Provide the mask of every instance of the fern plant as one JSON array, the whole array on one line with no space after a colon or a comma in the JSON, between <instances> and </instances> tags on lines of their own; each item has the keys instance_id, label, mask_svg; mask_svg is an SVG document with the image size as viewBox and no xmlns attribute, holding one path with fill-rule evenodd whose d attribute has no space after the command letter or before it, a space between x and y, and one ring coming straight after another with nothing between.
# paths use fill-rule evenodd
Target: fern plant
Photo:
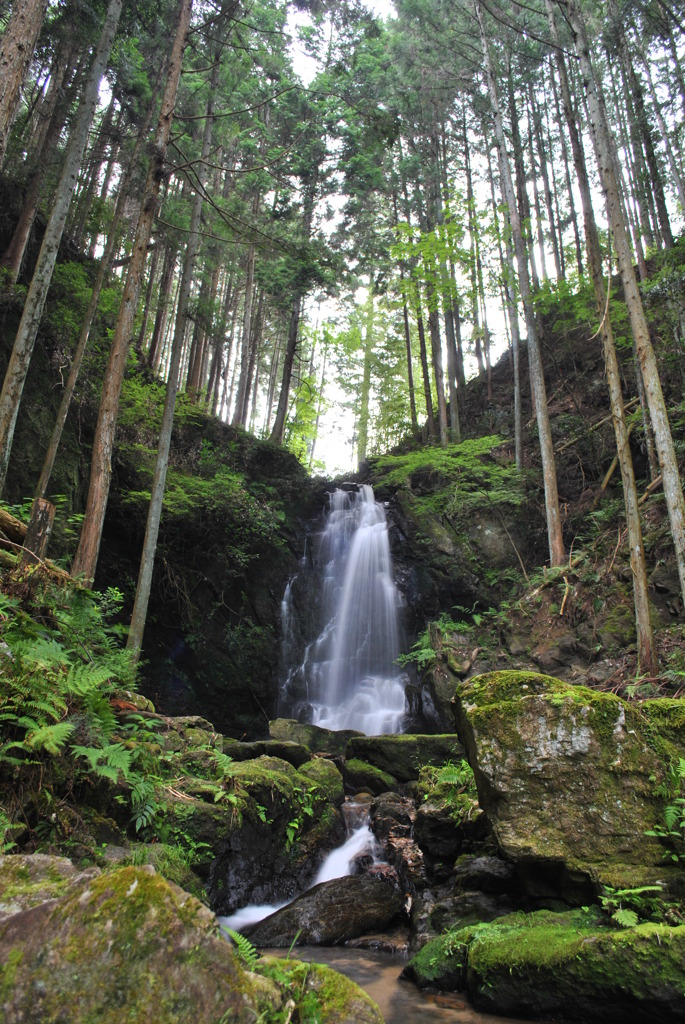
<instances>
[{"instance_id":1,"label":"fern plant","mask_svg":"<svg viewBox=\"0 0 685 1024\"><path fill-rule=\"evenodd\" d=\"M679 788L679 794L665 807L663 815L663 825L659 824L655 825L653 829L646 831L646 835L655 836L666 841L668 848L665 856L675 862L685 864L685 758L681 757L671 771L674 781Z\"/></svg>"},{"instance_id":2,"label":"fern plant","mask_svg":"<svg viewBox=\"0 0 685 1024\"><path fill-rule=\"evenodd\" d=\"M239 958L247 970L254 970L259 960L259 954L255 946L244 936L241 933L229 928L224 929L235 945Z\"/></svg>"}]
</instances>

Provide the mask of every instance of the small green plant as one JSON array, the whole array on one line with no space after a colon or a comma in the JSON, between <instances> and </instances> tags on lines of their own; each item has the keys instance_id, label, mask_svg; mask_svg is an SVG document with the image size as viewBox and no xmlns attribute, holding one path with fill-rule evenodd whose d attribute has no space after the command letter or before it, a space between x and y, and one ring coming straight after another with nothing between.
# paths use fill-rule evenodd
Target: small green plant
<instances>
[{"instance_id":1,"label":"small green plant","mask_svg":"<svg viewBox=\"0 0 685 1024\"><path fill-rule=\"evenodd\" d=\"M259 958L259 954L255 946L244 936L241 933L229 928L224 929L235 945L239 958L246 969L252 971L257 965Z\"/></svg>"},{"instance_id":2,"label":"small green plant","mask_svg":"<svg viewBox=\"0 0 685 1024\"><path fill-rule=\"evenodd\" d=\"M600 901L602 909L610 919L621 927L628 928L634 927L642 920L662 920L664 915L663 889L660 884L632 888L618 889L608 886L604 886Z\"/></svg>"},{"instance_id":3,"label":"small green plant","mask_svg":"<svg viewBox=\"0 0 685 1024\"><path fill-rule=\"evenodd\" d=\"M659 824L655 825L653 829L646 831L647 835L654 836L665 840L669 848L665 856L677 863L685 863L685 758L681 757L671 770L672 780L678 788L678 795L666 806L663 816L663 825Z\"/></svg>"}]
</instances>

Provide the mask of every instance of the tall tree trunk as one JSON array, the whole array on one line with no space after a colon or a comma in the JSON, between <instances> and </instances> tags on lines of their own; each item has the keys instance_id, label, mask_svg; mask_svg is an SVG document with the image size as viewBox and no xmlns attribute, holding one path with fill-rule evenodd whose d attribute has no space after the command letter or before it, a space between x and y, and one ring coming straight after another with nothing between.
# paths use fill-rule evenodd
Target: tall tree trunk
<instances>
[{"instance_id":1,"label":"tall tree trunk","mask_svg":"<svg viewBox=\"0 0 685 1024\"><path fill-rule=\"evenodd\" d=\"M366 459L368 444L368 430L370 406L371 382L371 362L375 339L374 321L375 317L374 300L374 288L370 286L364 313L364 329L363 348L364 360L357 419L358 423L358 429L357 434L358 444L357 451L359 468Z\"/></svg>"},{"instance_id":2,"label":"tall tree trunk","mask_svg":"<svg viewBox=\"0 0 685 1024\"><path fill-rule=\"evenodd\" d=\"M81 537L71 572L91 582L94 577L102 533L112 471L111 460L121 388L147 254L148 245L156 212L160 186L164 176L164 168L191 11L192 0L180 0L174 37L167 67L167 77L145 185L132 253L118 317L113 336L94 439L89 488Z\"/></svg>"},{"instance_id":3,"label":"tall tree trunk","mask_svg":"<svg viewBox=\"0 0 685 1024\"><path fill-rule=\"evenodd\" d=\"M572 226L573 227L576 258L576 262L579 278L582 278L584 271L582 246L576 209L570 173L565 132L560 132L560 142L564 166L564 172ZM551 73L550 77L554 101L557 124L561 125L561 114L558 90L555 76Z\"/></svg>"},{"instance_id":4,"label":"tall tree trunk","mask_svg":"<svg viewBox=\"0 0 685 1024\"><path fill-rule=\"evenodd\" d=\"M10 129L18 102L21 88L33 54L43 21L48 0L14 0L10 17L0 44L0 168L3 164Z\"/></svg>"},{"instance_id":5,"label":"tall tree trunk","mask_svg":"<svg viewBox=\"0 0 685 1024\"><path fill-rule=\"evenodd\" d=\"M496 212L500 205L497 200L490 148L486 150L492 202L494 213L504 296L504 302L511 335L511 350L513 375L515 464L518 470L523 468L521 391L520 378L520 350L521 346L518 314L516 299L514 256L511 241L511 232L508 224L505 231L506 258L502 247L501 234Z\"/></svg>"},{"instance_id":6,"label":"tall tree trunk","mask_svg":"<svg viewBox=\"0 0 685 1024\"><path fill-rule=\"evenodd\" d=\"M112 257L118 241L118 229L126 203L133 172L137 166L140 149L149 128L151 113L151 107L138 135L126 172L121 179L120 189L104 251L102 255L75 351L73 355L69 373L35 493L36 498L44 498L47 491L59 445L87 345L93 320L95 316L102 288L109 272Z\"/></svg>"},{"instance_id":7,"label":"tall tree trunk","mask_svg":"<svg viewBox=\"0 0 685 1024\"><path fill-rule=\"evenodd\" d=\"M100 82L108 63L124 0L110 0L102 31L74 128L70 136L63 169L31 284L28 292L0 397L0 495L4 489L8 463L20 403L32 353L53 271L81 160L87 143L89 128L97 106Z\"/></svg>"},{"instance_id":8,"label":"tall tree trunk","mask_svg":"<svg viewBox=\"0 0 685 1024\"><path fill-rule=\"evenodd\" d=\"M162 341L164 336L169 309L171 291L176 260L176 253L170 244L164 246L164 258L160 280L155 321L146 356L147 364L153 371L157 370L161 356ZM157 245L163 244L159 238Z\"/></svg>"},{"instance_id":9,"label":"tall tree trunk","mask_svg":"<svg viewBox=\"0 0 685 1024\"><path fill-rule=\"evenodd\" d=\"M557 487L556 472L545 385L528 272L528 261L511 174L497 88L479 0L474 0L474 8L479 27L484 61L484 69L500 155L500 165L503 191L508 209L517 261L520 292L524 308L528 335L528 351L529 371L535 394L537 423L542 460L548 538L551 566L561 565L565 560L565 553Z\"/></svg>"},{"instance_id":10,"label":"tall tree trunk","mask_svg":"<svg viewBox=\"0 0 685 1024\"><path fill-rule=\"evenodd\" d=\"M574 163L582 204L588 263L593 283L602 339L619 464L622 478L632 573L639 669L643 674L654 675L658 672L658 663L654 644L650 613L645 556L639 513L638 498L625 415L619 368L611 323L606 306L606 296L603 282L601 254L583 148L574 114L562 48L557 48L555 58L562 96L565 119L571 143ZM552 0L545 0L551 34L558 47L559 42Z\"/></svg>"},{"instance_id":11,"label":"tall tree trunk","mask_svg":"<svg viewBox=\"0 0 685 1024\"><path fill-rule=\"evenodd\" d=\"M437 439L432 394L431 381L428 363L424 321L419 293L417 288L416 307L417 328L419 337L419 348L426 409L428 434L431 442Z\"/></svg>"},{"instance_id":12,"label":"tall tree trunk","mask_svg":"<svg viewBox=\"0 0 685 1024\"><path fill-rule=\"evenodd\" d=\"M623 286L625 299L644 383L657 449L683 599L685 604L685 505L676 456L656 361L631 256L630 247L623 218L614 168L616 159L601 92L595 81L584 23L577 0L569 0L564 4L573 33L576 50L587 95L593 131L593 139Z\"/></svg>"},{"instance_id":13,"label":"tall tree trunk","mask_svg":"<svg viewBox=\"0 0 685 1024\"><path fill-rule=\"evenodd\" d=\"M21 211L10 242L0 262L0 266L6 270L11 283L17 283L25 252L38 209L43 183L49 170L76 86L74 78L68 81L68 75L72 68L73 48L65 48L56 57L42 113L44 120L37 134L36 145L31 145L26 165L31 168L24 193Z\"/></svg>"}]
</instances>

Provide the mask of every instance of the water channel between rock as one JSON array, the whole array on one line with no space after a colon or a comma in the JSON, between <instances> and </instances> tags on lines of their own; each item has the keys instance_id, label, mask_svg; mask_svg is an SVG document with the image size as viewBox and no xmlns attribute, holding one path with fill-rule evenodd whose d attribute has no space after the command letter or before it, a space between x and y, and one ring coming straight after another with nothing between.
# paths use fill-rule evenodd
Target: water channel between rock
<instances>
[{"instance_id":1,"label":"water channel between rock","mask_svg":"<svg viewBox=\"0 0 685 1024\"><path fill-rule=\"evenodd\" d=\"M529 1024L519 1019L505 1018L477 1012L464 995L449 993L430 993L420 990L411 982L400 979L399 975L406 961L399 956L374 952L369 950L337 947L299 947L290 954L293 959L324 964L345 975L363 988L378 1006L386 1024L479 1024ZM262 950L265 954L283 957L288 956L288 951L283 949ZM537 1020L536 1024L545 1024Z\"/></svg>"}]
</instances>

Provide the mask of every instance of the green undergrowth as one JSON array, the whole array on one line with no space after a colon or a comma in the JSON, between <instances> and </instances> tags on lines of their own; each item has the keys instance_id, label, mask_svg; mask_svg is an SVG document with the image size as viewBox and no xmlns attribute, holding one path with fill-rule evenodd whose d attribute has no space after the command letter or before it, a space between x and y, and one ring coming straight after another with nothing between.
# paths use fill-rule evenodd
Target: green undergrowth
<instances>
[{"instance_id":1,"label":"green undergrowth","mask_svg":"<svg viewBox=\"0 0 685 1024\"><path fill-rule=\"evenodd\" d=\"M451 816L457 823L472 819L479 807L476 785L473 770L466 760L462 759L457 762L449 761L439 766L423 766L419 774L419 790L425 802L446 806Z\"/></svg>"},{"instance_id":2,"label":"green undergrowth","mask_svg":"<svg viewBox=\"0 0 685 1024\"><path fill-rule=\"evenodd\" d=\"M498 436L492 435L463 441L451 446L423 448L403 454L384 456L371 460L371 464L376 488L381 491L385 488L397 488L408 484L416 495L419 509L428 514L444 515L455 524L462 522L466 523L475 510L489 504L495 507L519 508L526 500L526 478L515 466L506 440Z\"/></svg>"},{"instance_id":3,"label":"green undergrowth","mask_svg":"<svg viewBox=\"0 0 685 1024\"><path fill-rule=\"evenodd\" d=\"M152 841L167 852L159 869L174 881L185 881L194 864L206 857L206 844L165 816L171 799L192 800L182 789L201 788L201 799L211 805L224 804L231 814L239 814L247 799L233 778L232 761L213 746L216 736L200 729L188 730L186 741L199 743L192 766L184 763L184 752L170 748L166 720L143 709L150 703L136 694L136 670L122 644L122 627L116 623L122 596L113 588L102 595L61 581L40 567L3 572L0 589L0 666L3 680L0 695L0 849L4 852L55 852L82 862L105 860L110 844L130 846L130 857L141 863L148 859L139 841Z\"/></svg>"}]
</instances>

